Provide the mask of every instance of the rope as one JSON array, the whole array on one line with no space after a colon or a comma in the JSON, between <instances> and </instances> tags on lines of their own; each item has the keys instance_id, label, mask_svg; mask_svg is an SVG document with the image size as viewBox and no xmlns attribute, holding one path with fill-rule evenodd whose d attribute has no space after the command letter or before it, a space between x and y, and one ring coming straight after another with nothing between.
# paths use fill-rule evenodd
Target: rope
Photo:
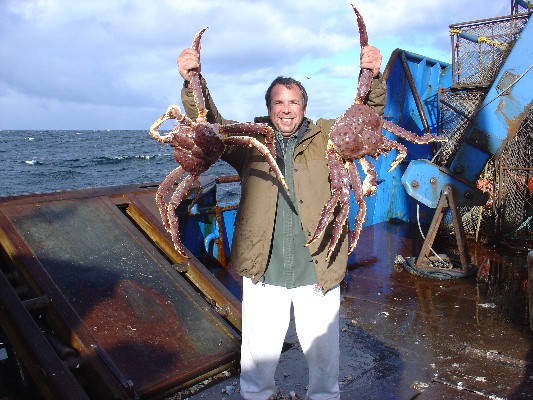
<instances>
[{"instance_id":1,"label":"rope","mask_svg":"<svg viewBox=\"0 0 533 400\"><path fill-rule=\"evenodd\" d=\"M490 39L485 36L475 36L466 32L463 32L461 29L455 28L449 30L450 35L458 35L469 41L480 43L486 43L493 46L498 48L501 50L505 50L509 47L509 43L503 43Z\"/></svg>"},{"instance_id":2,"label":"rope","mask_svg":"<svg viewBox=\"0 0 533 400\"><path fill-rule=\"evenodd\" d=\"M478 43L480 43L484 42L488 44L492 45L500 49L500 50L504 50L508 48L509 44L505 43L498 42L490 39L484 36L479 36L477 40Z\"/></svg>"}]
</instances>

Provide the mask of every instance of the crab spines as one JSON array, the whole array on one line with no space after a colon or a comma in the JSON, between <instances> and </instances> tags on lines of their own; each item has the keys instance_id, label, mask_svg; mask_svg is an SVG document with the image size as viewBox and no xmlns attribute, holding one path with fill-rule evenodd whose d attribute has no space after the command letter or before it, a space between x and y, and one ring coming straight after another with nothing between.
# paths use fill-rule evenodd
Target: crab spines
<instances>
[{"instance_id":1,"label":"crab spines","mask_svg":"<svg viewBox=\"0 0 533 400\"><path fill-rule=\"evenodd\" d=\"M169 119L188 118L182 114L178 106L172 103L167 109L164 114L163 114L150 126L149 131L150 135L157 141L161 143L168 143L172 141L172 133L166 134L160 134L158 130L163 123L165 121Z\"/></svg>"},{"instance_id":2,"label":"crab spines","mask_svg":"<svg viewBox=\"0 0 533 400\"><path fill-rule=\"evenodd\" d=\"M358 88L355 99L355 104L363 104L366 96L370 90L371 83L373 74L371 70L363 68L360 74ZM352 3L352 7L356 15L359 30L360 38L360 44L361 50L368 45L368 37L365 24L362 16Z\"/></svg>"},{"instance_id":3,"label":"crab spines","mask_svg":"<svg viewBox=\"0 0 533 400\"><path fill-rule=\"evenodd\" d=\"M205 27L201 29L201 30L197 32L193 40L191 47L193 49L199 53L200 53L201 46L200 45L201 38L203 34L208 28L209 27Z\"/></svg>"},{"instance_id":4,"label":"crab spines","mask_svg":"<svg viewBox=\"0 0 533 400\"><path fill-rule=\"evenodd\" d=\"M202 91L200 78L198 69L189 71L190 80L190 84L193 91L193 95L197 106L198 114L197 122L204 122L208 119L206 117L207 111L205 105L205 100ZM203 34L209 27L205 27L200 30L195 36L192 43L191 47L200 54L201 45L200 41Z\"/></svg>"},{"instance_id":5,"label":"crab spines","mask_svg":"<svg viewBox=\"0 0 533 400\"><path fill-rule=\"evenodd\" d=\"M354 5L352 3L352 7L356 15L359 29L360 37L360 44L361 48L362 48L368 45L368 37L365 24L362 16L358 11Z\"/></svg>"}]
</instances>

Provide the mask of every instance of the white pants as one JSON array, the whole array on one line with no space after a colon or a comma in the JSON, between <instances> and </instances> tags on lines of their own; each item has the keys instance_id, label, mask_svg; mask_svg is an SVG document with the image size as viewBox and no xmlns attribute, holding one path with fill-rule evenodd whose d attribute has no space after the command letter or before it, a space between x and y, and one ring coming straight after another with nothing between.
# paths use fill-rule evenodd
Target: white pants
<instances>
[{"instance_id":1,"label":"white pants","mask_svg":"<svg viewBox=\"0 0 533 400\"><path fill-rule=\"evenodd\" d=\"M339 322L340 290L338 286L323 295L321 291L317 292L313 285L299 287L291 289L259 283L254 285L249 278L243 278L242 329L241 365L240 385L242 398L249 400L266 400L275 390L274 376L290 320L291 302L294 308L296 331L302 349L309 367L309 381L307 397L312 400L339 399Z\"/></svg>"}]
</instances>

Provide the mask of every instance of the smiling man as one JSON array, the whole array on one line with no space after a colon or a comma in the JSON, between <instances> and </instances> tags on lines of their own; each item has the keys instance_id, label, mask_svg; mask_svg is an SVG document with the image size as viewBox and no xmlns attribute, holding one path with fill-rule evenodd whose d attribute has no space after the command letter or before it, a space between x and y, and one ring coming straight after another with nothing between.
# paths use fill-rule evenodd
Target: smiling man
<instances>
[{"instance_id":1,"label":"smiling man","mask_svg":"<svg viewBox=\"0 0 533 400\"><path fill-rule=\"evenodd\" d=\"M271 122L275 129L285 137L289 137L295 133L302 123L306 111L307 99L302 96L303 90L299 87L297 82L293 82L289 79L277 78L271 85L265 96L267 105L268 113Z\"/></svg>"},{"instance_id":2,"label":"smiling man","mask_svg":"<svg viewBox=\"0 0 533 400\"><path fill-rule=\"evenodd\" d=\"M290 320L291 305L293 308L297 335L309 366L309 380L307 396L310 400L339 399L339 333L340 283L344 278L347 262L348 240L346 226L332 255L328 260L326 252L331 232L327 229L322 239L306 246L318 222L323 206L330 197L329 171L325 154L329 131L335 120L319 119L316 123L305 117L308 99L305 87L295 79L279 76L272 82L265 95L268 117L255 118L255 122L269 123L274 129L276 141L276 161L285 176L289 191L280 186L265 160L254 147L229 147L222 158L237 170L241 179L241 198L236 220L231 252L231 262L237 273L243 277L241 367L240 381L242 398L254 400L267 400L276 390L274 375ZM374 77L366 102L382 115L386 96L385 86L380 74L381 55L378 49L367 45L361 52L361 67L371 69ZM198 116L193 94L188 82L190 70L200 71L200 61L198 53L192 49L185 49L178 57L178 69L185 81L182 92L182 99L187 115L194 120ZM207 118L210 123L229 123L219 113L202 77L201 82L208 111ZM264 142L264 137L258 134L257 139Z\"/></svg>"}]
</instances>

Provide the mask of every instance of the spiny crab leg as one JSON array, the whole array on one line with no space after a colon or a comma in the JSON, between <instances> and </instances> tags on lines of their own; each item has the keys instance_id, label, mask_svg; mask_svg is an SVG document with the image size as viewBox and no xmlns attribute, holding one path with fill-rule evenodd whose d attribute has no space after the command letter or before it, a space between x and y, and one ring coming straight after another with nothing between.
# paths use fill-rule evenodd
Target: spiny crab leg
<instances>
[{"instance_id":1,"label":"spiny crab leg","mask_svg":"<svg viewBox=\"0 0 533 400\"><path fill-rule=\"evenodd\" d=\"M158 130L161 125L167 120L172 119L176 119L178 123L186 125L191 126L193 122L185 115L181 113L180 107L172 103L167 109L150 127L149 130L150 135L157 141L161 143L168 143L172 142L173 132L167 133L169 134L161 135Z\"/></svg>"},{"instance_id":2,"label":"spiny crab leg","mask_svg":"<svg viewBox=\"0 0 533 400\"><path fill-rule=\"evenodd\" d=\"M350 236L350 243L348 253L349 254L353 251L357 244L361 230L363 222L365 218L366 214L366 203L364 199L364 182L361 188L361 182L358 170L353 162L350 162L347 166L354 194L354 198L358 206L358 210L355 218L354 225L353 229Z\"/></svg>"},{"instance_id":3,"label":"spiny crab leg","mask_svg":"<svg viewBox=\"0 0 533 400\"><path fill-rule=\"evenodd\" d=\"M370 196L374 195L377 189L376 173L373 165L364 157L363 157L358 160L362 168L365 175L365 178L362 185L362 190L363 196ZM357 170L357 177L360 177Z\"/></svg>"},{"instance_id":4,"label":"spiny crab leg","mask_svg":"<svg viewBox=\"0 0 533 400\"><path fill-rule=\"evenodd\" d=\"M167 207L168 207L164 200L165 195L170 192L175 182L177 182L185 172L181 166L179 166L170 173L167 176L159 186L156 192L155 200L159 210L162 220L164 226L167 231L170 232L170 222L168 218Z\"/></svg>"},{"instance_id":5,"label":"spiny crab leg","mask_svg":"<svg viewBox=\"0 0 533 400\"><path fill-rule=\"evenodd\" d=\"M333 225L332 234L328 247L326 258L329 259L340 237L348 217L350 206L349 204L350 200L350 178L348 172L348 164L354 164L350 161L345 161L342 169L341 178L341 185L338 190L340 195L339 199L340 209Z\"/></svg>"},{"instance_id":6,"label":"spiny crab leg","mask_svg":"<svg viewBox=\"0 0 533 400\"><path fill-rule=\"evenodd\" d=\"M170 232L175 249L183 256L187 258L185 250L180 238L179 225L179 221L175 211L178 206L187 195L191 187L197 179L197 177L193 175L189 175L180 182L177 188L172 195L167 207L166 213L170 226Z\"/></svg>"},{"instance_id":7,"label":"spiny crab leg","mask_svg":"<svg viewBox=\"0 0 533 400\"><path fill-rule=\"evenodd\" d=\"M223 127L223 131L219 133L231 136L237 134L241 134L247 132L253 133L259 130L264 134L265 138L265 142L268 149L272 155L275 160L276 156L276 149L274 143L275 134L273 129L267 124L263 123L251 123L236 123L225 125Z\"/></svg>"},{"instance_id":8,"label":"spiny crab leg","mask_svg":"<svg viewBox=\"0 0 533 400\"><path fill-rule=\"evenodd\" d=\"M430 134L426 134L422 136L419 136L397 125L390 122L384 119L383 128L388 131L395 135L414 143L419 144L425 144L436 141L447 141L448 139L443 136L434 136ZM388 147L389 150L395 148L398 152L396 159L391 163L390 168L387 172L390 172L404 159L407 154L407 148L401 144L397 142L393 141L387 141Z\"/></svg>"},{"instance_id":9,"label":"spiny crab leg","mask_svg":"<svg viewBox=\"0 0 533 400\"><path fill-rule=\"evenodd\" d=\"M307 242L307 246L311 244L321 237L325 231L330 216L333 212L335 207L339 201L341 194L340 189L342 180L341 176L343 173L343 162L341 157L334 149L330 141L327 146L326 154L330 171L331 189L331 195L329 199L323 207L319 221L312 238Z\"/></svg>"},{"instance_id":10,"label":"spiny crab leg","mask_svg":"<svg viewBox=\"0 0 533 400\"><path fill-rule=\"evenodd\" d=\"M351 4L352 7L356 15L358 27L359 28L360 40L360 44L361 48L362 48L368 45L368 35L366 29L366 24L365 26L364 20L362 16L356 8L355 5Z\"/></svg>"},{"instance_id":11,"label":"spiny crab leg","mask_svg":"<svg viewBox=\"0 0 533 400\"><path fill-rule=\"evenodd\" d=\"M366 96L370 90L373 74L371 70L366 68L362 68L360 73L359 82L355 99L355 104L363 104ZM360 38L360 44L361 50L368 45L368 37L365 24L363 19L361 15L352 3L352 7L356 15L359 30Z\"/></svg>"},{"instance_id":12,"label":"spiny crab leg","mask_svg":"<svg viewBox=\"0 0 533 400\"><path fill-rule=\"evenodd\" d=\"M245 136L233 136L226 138L225 142L230 143L244 145L251 147L255 147L266 159L269 164L275 175L277 180L282 184L286 191L290 191L287 185L283 175L276 162L269 150L266 146L256 139L251 137Z\"/></svg>"},{"instance_id":13,"label":"spiny crab leg","mask_svg":"<svg viewBox=\"0 0 533 400\"><path fill-rule=\"evenodd\" d=\"M266 124L255 123L223 124L208 122L206 116L207 112L199 74L200 70L190 70L190 84L198 113L196 120L192 120L182 113L178 105L172 105L150 126L149 133L156 140L161 143L167 143L172 146L174 159L179 165L164 180L157 189L155 200L160 212L163 224L166 230L170 232L174 247L182 256L187 258L186 249L181 241L179 227L179 220L177 210L179 205L193 190L196 192L189 206L189 210L196 203L201 192L201 187L193 187L199 176L203 173L223 155L229 145L237 144L255 148L265 158L278 181L288 190L284 177L275 160L274 131ZM163 134L158 131L162 123L170 119L176 119L171 133ZM207 27L200 30L195 36L192 43L192 49L200 53L200 40ZM261 135L265 137L266 146L259 140L254 135ZM170 195L168 203L165 198ZM170 194L176 184L176 189Z\"/></svg>"},{"instance_id":14,"label":"spiny crab leg","mask_svg":"<svg viewBox=\"0 0 533 400\"><path fill-rule=\"evenodd\" d=\"M421 136L419 136L385 119L383 123L383 128L388 131L395 135L407 140L413 143L420 144L426 144L432 142L445 142L449 139L444 136L437 136L427 133Z\"/></svg>"},{"instance_id":15,"label":"spiny crab leg","mask_svg":"<svg viewBox=\"0 0 533 400\"><path fill-rule=\"evenodd\" d=\"M205 100L202 91L200 79L199 75L199 71L194 70L189 71L190 81L191 87L193 91L193 94L198 111L198 117L196 122L204 122L207 120L206 115L207 113L205 105ZM192 49L196 50L200 55L201 46L200 41L203 34L209 27L205 27L198 32L195 36L192 43Z\"/></svg>"}]
</instances>

